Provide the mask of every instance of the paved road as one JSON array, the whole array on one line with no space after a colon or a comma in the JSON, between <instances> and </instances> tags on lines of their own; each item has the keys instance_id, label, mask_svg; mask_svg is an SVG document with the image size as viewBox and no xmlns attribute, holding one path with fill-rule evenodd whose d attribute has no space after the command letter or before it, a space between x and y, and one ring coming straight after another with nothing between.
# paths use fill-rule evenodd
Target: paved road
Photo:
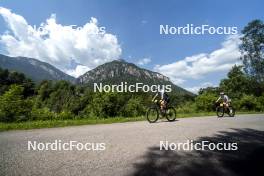
<instances>
[{"instance_id":1,"label":"paved road","mask_svg":"<svg viewBox=\"0 0 264 176\"><path fill-rule=\"evenodd\" d=\"M90 125L60 128L0 132L0 175L90 175L94 175L98 176L105 175L215 175L258 175L257 171L261 171L263 176L263 170L259 163L263 164L264 152L264 114L259 115L242 115L232 118L201 117L180 119L174 122L169 122L161 121L154 124L150 124L146 121L100 125ZM63 143L71 141L77 141L83 143L105 143L106 150L102 151L88 151L84 150L80 151L76 150L70 151L28 151L28 141L47 142L53 142L60 139ZM168 141L169 144L176 143L185 142L188 140L195 140L196 142L209 141L215 144L221 142L231 143L238 142L238 151L223 151L217 150L211 151L207 150L201 151L194 150L192 151L160 150L160 141Z\"/></svg>"}]
</instances>

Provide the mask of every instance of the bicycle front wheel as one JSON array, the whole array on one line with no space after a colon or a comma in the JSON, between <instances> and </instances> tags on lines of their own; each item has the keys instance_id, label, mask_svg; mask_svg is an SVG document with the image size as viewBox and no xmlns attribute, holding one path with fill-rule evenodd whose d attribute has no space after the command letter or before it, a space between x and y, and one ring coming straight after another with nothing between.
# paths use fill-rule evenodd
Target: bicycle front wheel
<instances>
[{"instance_id":1,"label":"bicycle front wheel","mask_svg":"<svg viewBox=\"0 0 264 176\"><path fill-rule=\"evenodd\" d=\"M158 119L159 117L159 113L157 108L156 107L152 107L148 109L146 116L147 116L147 120L151 123L155 123Z\"/></svg>"},{"instance_id":2,"label":"bicycle front wheel","mask_svg":"<svg viewBox=\"0 0 264 176\"><path fill-rule=\"evenodd\" d=\"M234 117L235 115L235 109L233 107L229 107L229 115L230 117Z\"/></svg>"},{"instance_id":3,"label":"bicycle front wheel","mask_svg":"<svg viewBox=\"0 0 264 176\"><path fill-rule=\"evenodd\" d=\"M224 108L222 106L218 106L216 109L217 116L219 117L223 117L224 115Z\"/></svg>"},{"instance_id":4,"label":"bicycle front wheel","mask_svg":"<svg viewBox=\"0 0 264 176\"><path fill-rule=\"evenodd\" d=\"M176 112L175 108L171 107L168 107L166 111L166 117L169 122L175 121L176 117Z\"/></svg>"}]
</instances>

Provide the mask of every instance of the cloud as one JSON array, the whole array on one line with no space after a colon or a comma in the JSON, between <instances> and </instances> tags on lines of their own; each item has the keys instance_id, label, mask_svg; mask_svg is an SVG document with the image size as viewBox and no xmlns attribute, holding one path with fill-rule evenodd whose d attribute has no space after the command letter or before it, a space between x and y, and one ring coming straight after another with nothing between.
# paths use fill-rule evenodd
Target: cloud
<instances>
[{"instance_id":1,"label":"cloud","mask_svg":"<svg viewBox=\"0 0 264 176\"><path fill-rule=\"evenodd\" d=\"M91 69L86 66L81 65L77 65L75 69L69 70L66 71L66 73L75 77L77 77L84 74L85 73Z\"/></svg>"},{"instance_id":2,"label":"cloud","mask_svg":"<svg viewBox=\"0 0 264 176\"><path fill-rule=\"evenodd\" d=\"M201 53L191 56L190 56L167 65L155 65L154 70L159 72L167 76L176 84L182 84L188 80L198 80L203 78L206 76L219 72L226 72L230 70L236 63L238 65L242 63L239 59L240 55L239 49L238 47L240 43L240 35L235 35L231 36L228 36L225 41L221 44L221 48L213 51L210 53Z\"/></svg>"},{"instance_id":3,"label":"cloud","mask_svg":"<svg viewBox=\"0 0 264 176\"><path fill-rule=\"evenodd\" d=\"M215 85L210 82L205 82L197 86L190 87L186 87L185 89L193 93L197 94L200 89L202 88L211 87L216 87L216 85Z\"/></svg>"},{"instance_id":4,"label":"cloud","mask_svg":"<svg viewBox=\"0 0 264 176\"><path fill-rule=\"evenodd\" d=\"M144 59L139 59L137 62L137 64L143 66L141 65L145 65L151 62L151 58L142 58Z\"/></svg>"},{"instance_id":5,"label":"cloud","mask_svg":"<svg viewBox=\"0 0 264 176\"><path fill-rule=\"evenodd\" d=\"M90 21L80 27L64 25L57 23L55 13L37 28L29 24L24 17L11 12L11 10L1 7L0 8L0 13L7 24L8 31L1 35L0 36L0 42L10 56L22 56L35 58L53 65L65 72L69 73L74 76L78 76L85 70L91 69L101 64L120 58L122 51L116 36L110 33L106 33L105 28L99 26L96 18L92 17ZM73 61L80 64L73 68L71 64Z\"/></svg>"}]
</instances>

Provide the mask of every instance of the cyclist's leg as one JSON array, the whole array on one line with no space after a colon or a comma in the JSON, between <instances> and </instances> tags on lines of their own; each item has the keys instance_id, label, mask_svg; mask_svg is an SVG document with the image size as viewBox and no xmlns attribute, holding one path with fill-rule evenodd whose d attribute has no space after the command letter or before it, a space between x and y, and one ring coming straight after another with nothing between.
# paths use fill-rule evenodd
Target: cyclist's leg
<instances>
[{"instance_id":1,"label":"cyclist's leg","mask_svg":"<svg viewBox=\"0 0 264 176\"><path fill-rule=\"evenodd\" d=\"M164 103L165 101L165 109L167 109L168 105L168 103L165 99Z\"/></svg>"},{"instance_id":2,"label":"cyclist's leg","mask_svg":"<svg viewBox=\"0 0 264 176\"><path fill-rule=\"evenodd\" d=\"M165 108L165 101L163 100L160 101L160 105L162 112Z\"/></svg>"}]
</instances>

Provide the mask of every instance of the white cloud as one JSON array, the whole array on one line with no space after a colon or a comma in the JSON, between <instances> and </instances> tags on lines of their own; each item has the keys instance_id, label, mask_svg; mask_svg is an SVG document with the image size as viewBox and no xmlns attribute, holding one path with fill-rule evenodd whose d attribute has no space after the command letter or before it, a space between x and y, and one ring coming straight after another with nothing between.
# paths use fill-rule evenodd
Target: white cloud
<instances>
[{"instance_id":1,"label":"white cloud","mask_svg":"<svg viewBox=\"0 0 264 176\"><path fill-rule=\"evenodd\" d=\"M217 86L209 82L205 82L197 86L190 87L186 87L185 89L193 93L197 94L198 92L201 88L211 87L215 87Z\"/></svg>"},{"instance_id":2,"label":"white cloud","mask_svg":"<svg viewBox=\"0 0 264 176\"><path fill-rule=\"evenodd\" d=\"M139 59L137 62L137 64L143 66L141 65L145 65L151 62L151 58L142 58L144 59Z\"/></svg>"},{"instance_id":3,"label":"white cloud","mask_svg":"<svg viewBox=\"0 0 264 176\"><path fill-rule=\"evenodd\" d=\"M239 49L238 47L240 43L239 35L234 35L228 37L222 44L220 49L218 49L210 53L202 53L187 57L183 59L170 64L164 65L159 65L155 66L154 70L159 72L169 77L176 84L181 84L189 80L193 80L193 79L197 80L209 75L209 74L213 74L219 72L226 72L231 69L232 66L236 64L238 65L242 63L239 59L240 55Z\"/></svg>"},{"instance_id":4,"label":"white cloud","mask_svg":"<svg viewBox=\"0 0 264 176\"><path fill-rule=\"evenodd\" d=\"M8 9L0 7L0 14L4 19L8 26L8 31L0 36L0 41L10 56L22 56L35 58L51 64L64 71L69 73L74 76L79 76L80 70L89 70L82 67L84 66L91 69L99 65L112 60L119 59L122 51L116 36L112 34L101 32L103 31L98 24L97 19L92 17L90 21L77 29L77 27L73 27L57 23L55 14L53 15L40 25L45 32L41 32L28 23L23 17L12 12ZM73 59L75 63L80 63L81 66L72 68L71 64ZM98 34L98 31L103 33Z\"/></svg>"},{"instance_id":5,"label":"white cloud","mask_svg":"<svg viewBox=\"0 0 264 176\"><path fill-rule=\"evenodd\" d=\"M69 70L66 71L66 73L75 77L77 77L84 74L85 73L91 69L86 66L81 65L77 65L75 69Z\"/></svg>"}]
</instances>

